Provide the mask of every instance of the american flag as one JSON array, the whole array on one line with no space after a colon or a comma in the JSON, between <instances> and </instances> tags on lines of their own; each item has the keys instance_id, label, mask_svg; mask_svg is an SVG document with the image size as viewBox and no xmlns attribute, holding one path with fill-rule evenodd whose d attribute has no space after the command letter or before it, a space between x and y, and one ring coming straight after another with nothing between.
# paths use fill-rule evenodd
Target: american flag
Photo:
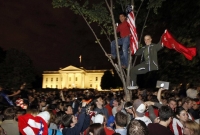
<instances>
[{"instance_id":1,"label":"american flag","mask_svg":"<svg viewBox=\"0 0 200 135\"><path fill-rule=\"evenodd\" d=\"M135 17L133 11L133 7L130 5L128 5L126 9L127 15L128 13L127 21L129 25L131 34L130 37L130 47L132 55L135 54L136 50L137 52L138 46L138 40L136 28L135 21Z\"/></svg>"}]
</instances>

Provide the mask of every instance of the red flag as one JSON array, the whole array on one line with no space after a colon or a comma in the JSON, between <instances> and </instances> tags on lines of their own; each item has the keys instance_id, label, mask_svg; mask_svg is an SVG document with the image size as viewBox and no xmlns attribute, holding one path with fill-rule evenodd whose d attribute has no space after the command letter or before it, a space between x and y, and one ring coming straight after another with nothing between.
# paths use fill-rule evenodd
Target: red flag
<instances>
[{"instance_id":1,"label":"red flag","mask_svg":"<svg viewBox=\"0 0 200 135\"><path fill-rule=\"evenodd\" d=\"M196 48L194 47L187 48L181 44L177 42L167 30L165 30L165 32L162 36L162 44L166 47L170 49L174 49L179 52L183 54L188 60L192 60L193 57L196 56Z\"/></svg>"},{"instance_id":2,"label":"red flag","mask_svg":"<svg viewBox=\"0 0 200 135\"><path fill-rule=\"evenodd\" d=\"M137 52L138 46L138 40L136 28L135 21L135 17L134 15L132 6L128 6L126 10L127 10L128 14L127 22L128 22L130 29L131 34L130 37L130 47L132 55L135 54L136 50Z\"/></svg>"}]
</instances>

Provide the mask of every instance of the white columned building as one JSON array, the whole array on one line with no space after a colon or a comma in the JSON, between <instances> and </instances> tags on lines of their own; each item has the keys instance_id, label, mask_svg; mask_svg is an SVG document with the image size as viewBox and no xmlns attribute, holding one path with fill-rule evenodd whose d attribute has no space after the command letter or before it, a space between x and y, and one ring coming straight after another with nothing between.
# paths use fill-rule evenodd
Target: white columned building
<instances>
[{"instance_id":1,"label":"white columned building","mask_svg":"<svg viewBox=\"0 0 200 135\"><path fill-rule=\"evenodd\" d=\"M61 69L57 71L44 71L43 74L43 79L42 88L56 88L60 89L67 88L83 88L83 89L87 88L91 88L99 90L101 90L100 83L101 83L101 79L103 75L106 70L87 70L83 68L79 68L74 66L70 66Z\"/></svg>"}]
</instances>

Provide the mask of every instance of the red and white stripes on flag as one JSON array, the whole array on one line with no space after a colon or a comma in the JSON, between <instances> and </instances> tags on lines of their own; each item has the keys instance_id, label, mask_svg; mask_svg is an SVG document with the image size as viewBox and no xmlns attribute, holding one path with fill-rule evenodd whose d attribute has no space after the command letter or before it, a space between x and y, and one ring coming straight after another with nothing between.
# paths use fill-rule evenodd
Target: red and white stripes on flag
<instances>
[{"instance_id":1,"label":"red and white stripes on flag","mask_svg":"<svg viewBox=\"0 0 200 135\"><path fill-rule=\"evenodd\" d=\"M132 55L135 54L136 50L137 52L138 46L138 38L136 28L135 21L135 17L132 9L128 14L127 21L129 25L131 34L130 37L130 47Z\"/></svg>"}]
</instances>

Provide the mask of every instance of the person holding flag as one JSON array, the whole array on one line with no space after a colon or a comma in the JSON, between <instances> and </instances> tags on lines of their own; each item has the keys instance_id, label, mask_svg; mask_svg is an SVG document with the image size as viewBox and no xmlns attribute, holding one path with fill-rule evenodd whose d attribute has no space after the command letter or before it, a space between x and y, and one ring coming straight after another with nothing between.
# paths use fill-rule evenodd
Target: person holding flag
<instances>
[{"instance_id":1,"label":"person holding flag","mask_svg":"<svg viewBox=\"0 0 200 135\"><path fill-rule=\"evenodd\" d=\"M136 51L135 55L142 55L141 60L143 62L136 66L131 68L130 74L130 78L131 84L127 88L131 90L134 89L138 89L137 84L136 79L137 81L137 75L140 74L144 74L150 71L157 70L158 70L158 66L157 53L163 46L160 41L158 44L156 44L152 43L152 39L150 35L146 35L144 38L144 40L145 44L147 45L141 48Z\"/></svg>"},{"instance_id":2,"label":"person holding flag","mask_svg":"<svg viewBox=\"0 0 200 135\"><path fill-rule=\"evenodd\" d=\"M173 49L180 53L182 53L188 60L192 60L193 57L196 56L196 48L194 47L187 48L183 45L177 42L170 33L166 30L165 30L164 34L163 34L159 43L158 44L154 44L152 43L152 39L150 35L146 35L144 38L144 39L146 46L145 46L141 48L136 51L135 55L142 55L141 61L142 59L143 61L143 62L136 66L131 68L130 79L130 86L126 87L130 90L137 89L137 82L136 82L138 73L139 74L144 74L150 71L156 70L160 69L158 67L157 53L163 46L163 45L169 49Z\"/></svg>"}]
</instances>

